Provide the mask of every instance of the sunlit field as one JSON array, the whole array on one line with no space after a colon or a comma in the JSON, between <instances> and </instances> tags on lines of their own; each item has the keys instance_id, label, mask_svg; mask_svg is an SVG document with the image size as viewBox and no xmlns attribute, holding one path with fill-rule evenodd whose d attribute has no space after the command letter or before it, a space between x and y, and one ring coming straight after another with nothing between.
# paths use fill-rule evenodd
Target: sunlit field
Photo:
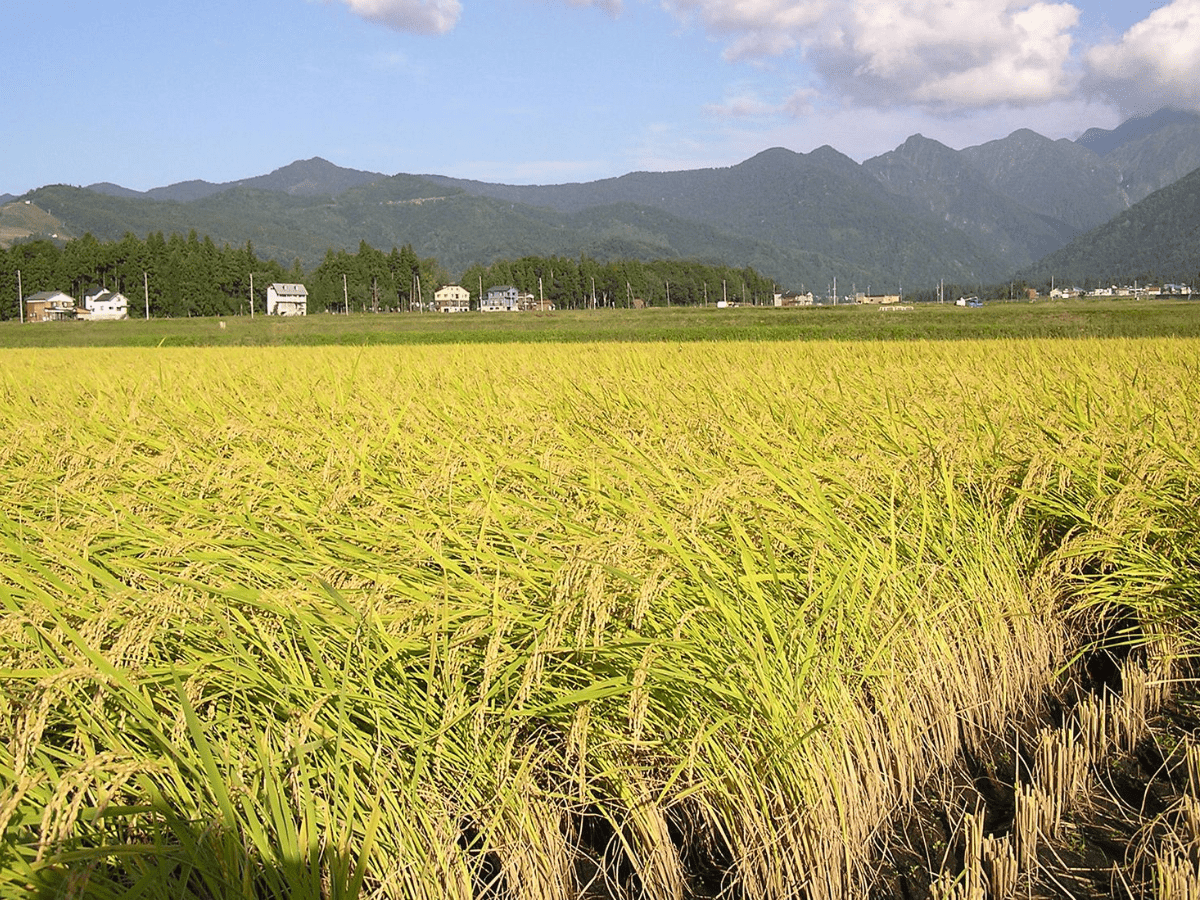
<instances>
[{"instance_id":1,"label":"sunlit field","mask_svg":"<svg viewBox=\"0 0 1200 900\"><path fill-rule=\"evenodd\" d=\"M0 895L105 898L508 898L629 897L834 898L864 895L887 827L938 772L1045 708L1095 642L1134 644L1153 681L1195 648L1200 340L1169 337L1096 340L557 342L406 346L8 349L0 357L0 605Z\"/></svg>"}]
</instances>

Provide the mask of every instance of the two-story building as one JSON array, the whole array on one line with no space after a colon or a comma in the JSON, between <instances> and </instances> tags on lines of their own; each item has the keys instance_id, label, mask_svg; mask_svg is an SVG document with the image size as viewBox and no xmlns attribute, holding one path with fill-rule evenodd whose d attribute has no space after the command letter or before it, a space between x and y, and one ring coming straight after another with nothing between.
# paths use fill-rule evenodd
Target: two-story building
<instances>
[{"instance_id":1,"label":"two-story building","mask_svg":"<svg viewBox=\"0 0 1200 900\"><path fill-rule=\"evenodd\" d=\"M103 288L94 288L84 295L84 309L89 320L120 320L128 318L128 300L122 293L109 291Z\"/></svg>"},{"instance_id":2,"label":"two-story building","mask_svg":"<svg viewBox=\"0 0 1200 900\"><path fill-rule=\"evenodd\" d=\"M502 285L488 288L481 303L480 311L519 311L519 292L517 288L509 285Z\"/></svg>"},{"instance_id":3,"label":"two-story building","mask_svg":"<svg viewBox=\"0 0 1200 900\"><path fill-rule=\"evenodd\" d=\"M303 284L285 283L273 283L267 289L267 315L300 316L306 315L307 307L307 289Z\"/></svg>"},{"instance_id":4,"label":"two-story building","mask_svg":"<svg viewBox=\"0 0 1200 900\"><path fill-rule=\"evenodd\" d=\"M75 299L61 291L43 291L31 295L24 298L24 313L26 322L55 321L76 318L76 303Z\"/></svg>"},{"instance_id":5,"label":"two-story building","mask_svg":"<svg viewBox=\"0 0 1200 900\"><path fill-rule=\"evenodd\" d=\"M470 308L470 292L458 285L446 285L434 292L434 306L437 311L449 313L458 312L467 312Z\"/></svg>"}]
</instances>

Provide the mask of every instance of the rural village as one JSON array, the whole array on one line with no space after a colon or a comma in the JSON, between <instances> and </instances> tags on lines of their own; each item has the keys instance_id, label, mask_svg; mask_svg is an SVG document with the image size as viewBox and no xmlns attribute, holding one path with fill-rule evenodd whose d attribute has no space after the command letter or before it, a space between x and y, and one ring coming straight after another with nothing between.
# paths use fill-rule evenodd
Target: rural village
<instances>
[{"instance_id":1,"label":"rural village","mask_svg":"<svg viewBox=\"0 0 1200 900\"><path fill-rule=\"evenodd\" d=\"M22 299L21 308L24 322L121 320L130 318L130 301L124 294L95 286L84 294L81 303L63 291L41 291ZM553 303L510 285L491 286L483 292L483 301L474 305L469 291L459 285L445 285L434 292L430 310L443 313L553 311ZM1152 299L1162 297L1191 297L1192 291L1189 285L1171 284L1113 286L1086 291L1078 288L1052 288L1049 299L1116 298ZM307 316L307 288L300 283L271 283L266 290L265 314L272 316ZM882 309L911 309L901 304L902 295L853 293L837 304L877 305ZM815 297L813 293L777 292L773 297L774 307L792 307L826 305L830 300ZM982 305L977 298L963 296L953 302L960 307ZM743 304L726 300L715 301L716 308L733 308ZM1034 301L1042 297L1035 289L1028 289L1024 300ZM629 307L644 308L645 300L631 296ZM144 318L150 318L148 304Z\"/></svg>"}]
</instances>

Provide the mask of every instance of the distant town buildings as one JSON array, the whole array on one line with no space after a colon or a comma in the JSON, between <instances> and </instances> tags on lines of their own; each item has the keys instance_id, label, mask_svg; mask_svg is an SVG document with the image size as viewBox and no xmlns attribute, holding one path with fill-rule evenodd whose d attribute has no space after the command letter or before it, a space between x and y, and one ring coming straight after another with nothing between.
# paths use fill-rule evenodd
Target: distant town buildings
<instances>
[{"instance_id":1,"label":"distant town buildings","mask_svg":"<svg viewBox=\"0 0 1200 900\"><path fill-rule=\"evenodd\" d=\"M122 293L94 286L84 295L82 305L63 291L42 291L23 298L24 319L28 322L73 320L90 321L128 319L130 302ZM1103 298L1129 298L1192 297L1191 285L1176 283L1165 283L1160 285L1105 286L1086 290L1075 287L1053 287L1048 295L1050 299ZM500 285L486 289L477 309L482 312L550 311L556 309L552 302L511 285ZM308 291L305 285L297 283L273 283L267 289L267 314L278 316L303 316L307 314ZM459 285L445 285L435 290L432 308L440 312L469 312L472 307L471 292ZM855 293L852 300L859 305L877 305L882 309L893 308L912 309L901 305L900 294L877 294ZM813 293L777 292L773 296L774 307L796 307L820 305ZM959 297L955 304L961 307L982 305L978 297ZM646 302L630 293L629 307L645 308ZM1027 288L1023 294L1027 300L1037 300L1041 296L1035 288ZM733 307L741 304L717 300L717 307Z\"/></svg>"}]
</instances>

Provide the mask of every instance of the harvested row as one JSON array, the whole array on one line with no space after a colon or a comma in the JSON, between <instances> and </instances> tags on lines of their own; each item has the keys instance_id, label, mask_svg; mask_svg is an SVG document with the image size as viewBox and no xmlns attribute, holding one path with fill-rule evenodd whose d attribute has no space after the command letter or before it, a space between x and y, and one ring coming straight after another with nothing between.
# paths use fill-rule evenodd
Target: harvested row
<instances>
[{"instance_id":1,"label":"harvested row","mask_svg":"<svg viewBox=\"0 0 1200 900\"><path fill-rule=\"evenodd\" d=\"M13 352L0 363L0 426L8 438L0 510L0 892L77 896L555 898L584 893L672 898L721 892L749 898L848 897L868 883L871 846L929 776L1031 710L1083 643L1118 631L1196 633L1186 599L1198 551L1195 341L797 345L793 344Z\"/></svg>"}]
</instances>

